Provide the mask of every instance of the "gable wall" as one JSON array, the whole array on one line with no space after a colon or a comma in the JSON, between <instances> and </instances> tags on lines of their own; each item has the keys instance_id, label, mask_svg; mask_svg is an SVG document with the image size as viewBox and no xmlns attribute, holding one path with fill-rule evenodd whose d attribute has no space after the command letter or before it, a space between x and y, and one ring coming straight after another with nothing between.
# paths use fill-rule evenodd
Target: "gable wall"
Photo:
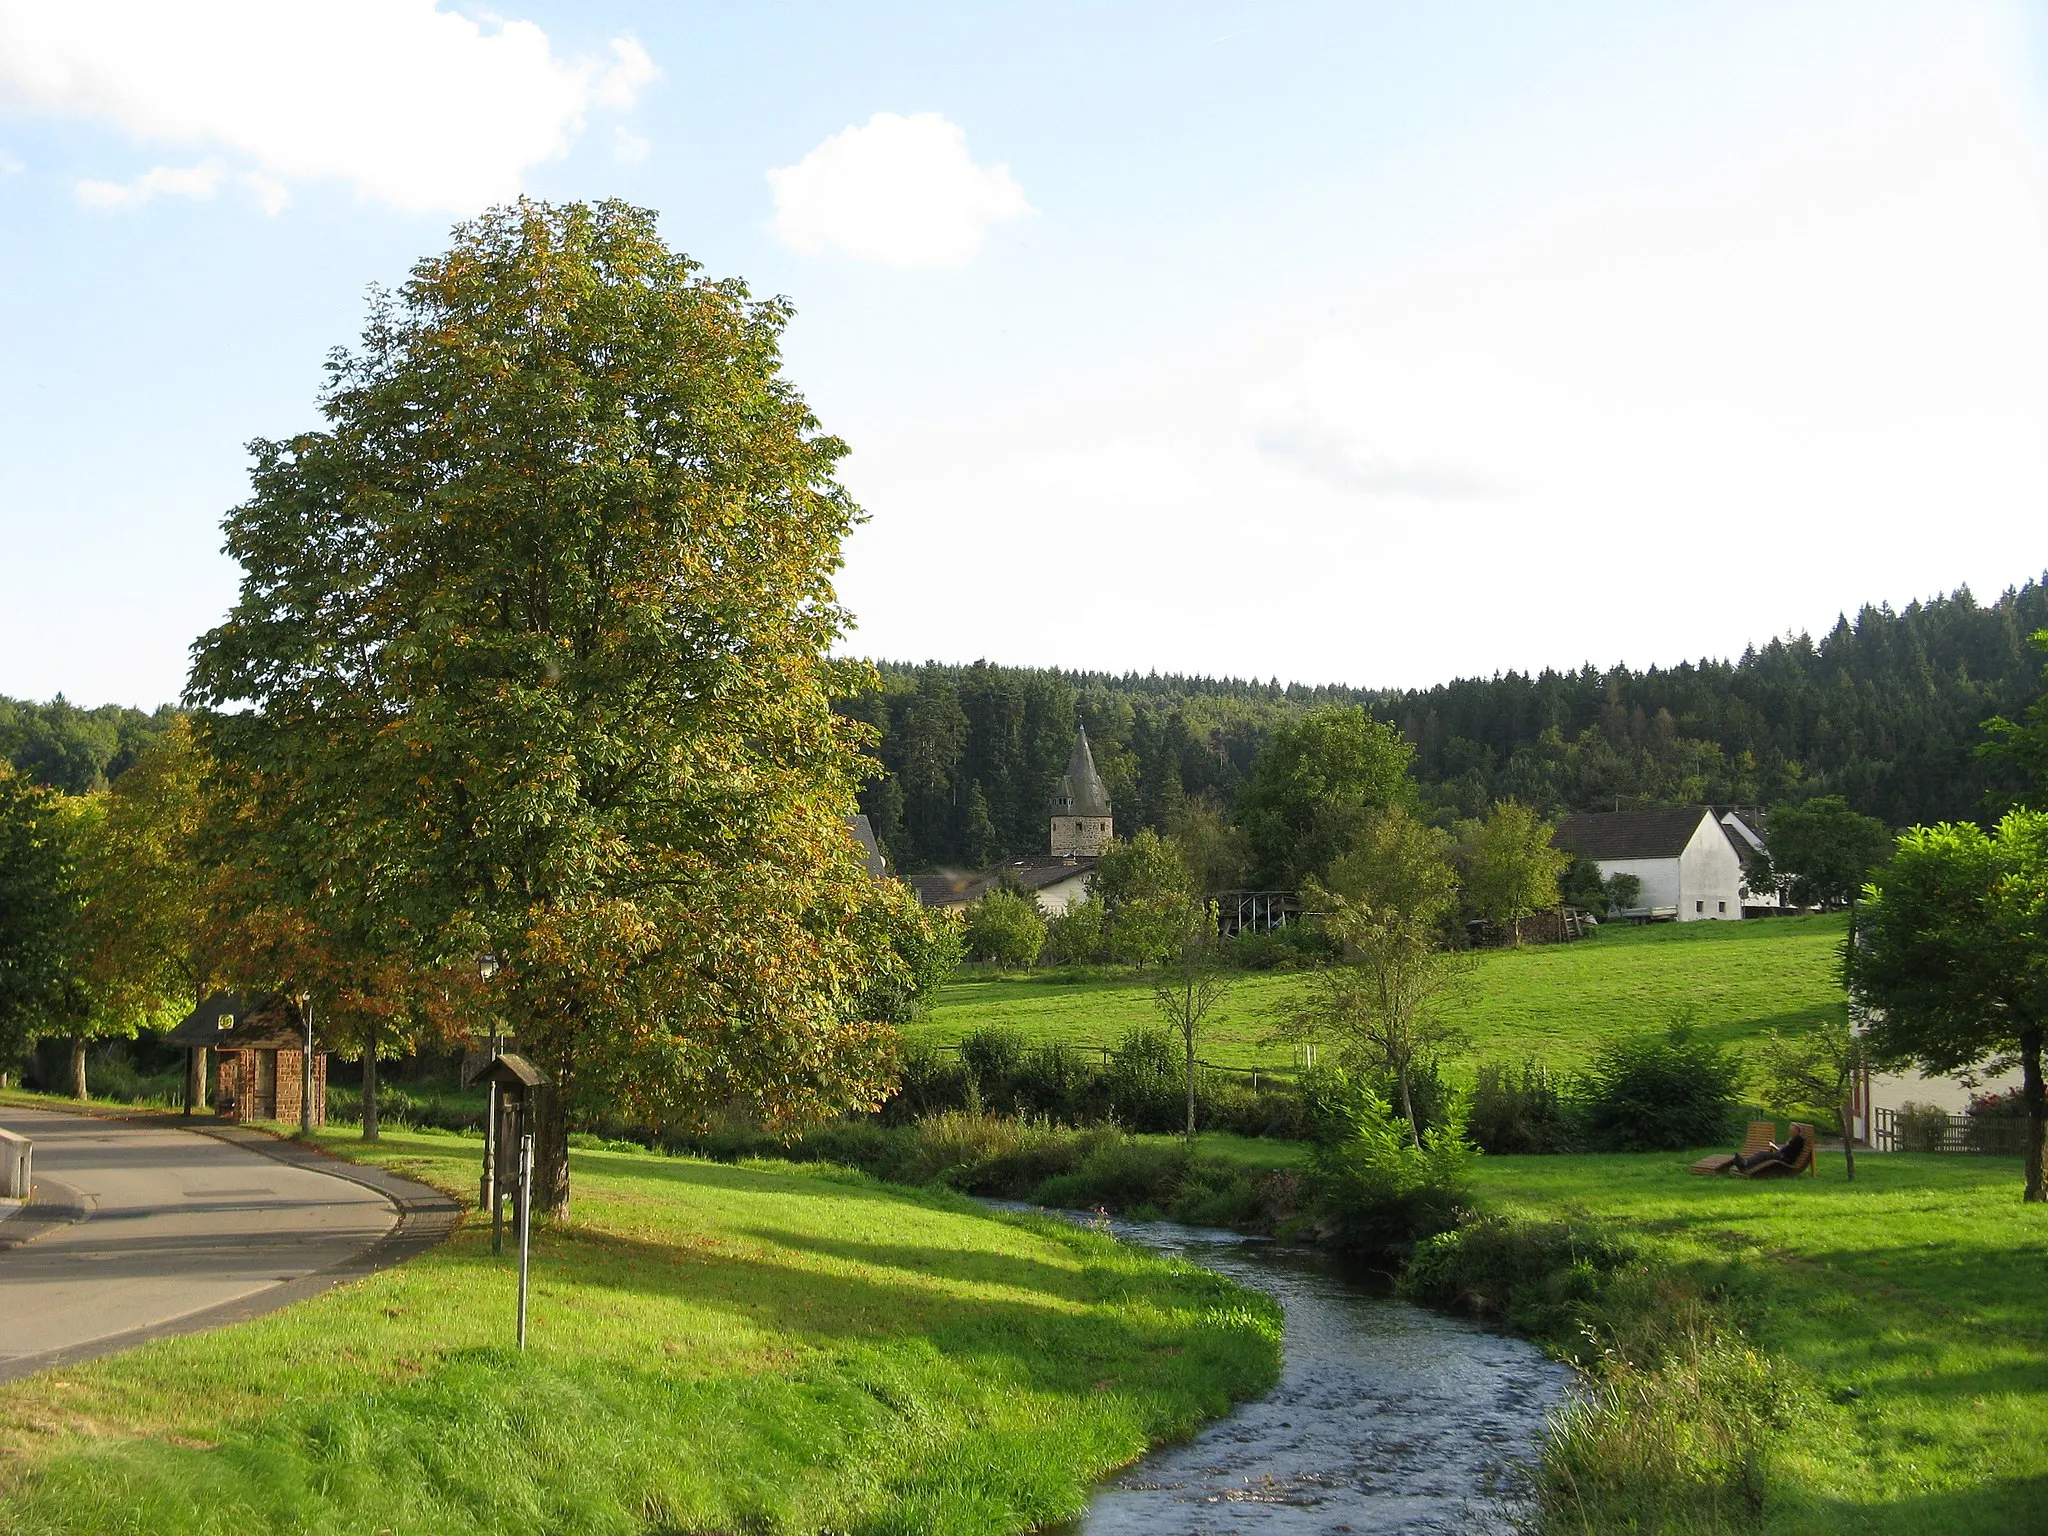
<instances>
[{"instance_id":1,"label":"gable wall","mask_svg":"<svg viewBox=\"0 0 2048 1536\"><path fill-rule=\"evenodd\" d=\"M1717 820L1705 815L1679 859L1678 917L1680 921L1719 920L1740 920L1742 912L1744 882L1741 862Z\"/></svg>"}]
</instances>

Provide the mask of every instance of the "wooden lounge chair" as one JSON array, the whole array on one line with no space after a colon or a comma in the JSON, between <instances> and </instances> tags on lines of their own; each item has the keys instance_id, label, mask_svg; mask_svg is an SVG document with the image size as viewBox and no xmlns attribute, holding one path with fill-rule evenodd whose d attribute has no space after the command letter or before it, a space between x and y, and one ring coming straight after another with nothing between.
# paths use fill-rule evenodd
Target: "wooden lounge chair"
<instances>
[{"instance_id":1,"label":"wooden lounge chair","mask_svg":"<svg viewBox=\"0 0 2048 1536\"><path fill-rule=\"evenodd\" d=\"M1795 1122L1790 1126L1787 1139L1797 1136L1804 1136L1803 1148L1798 1163L1789 1164L1779 1159L1772 1159L1744 1172L1743 1176L1749 1178L1778 1178L1795 1177L1802 1174L1816 1176L1815 1154L1817 1134L1813 1125Z\"/></svg>"},{"instance_id":2,"label":"wooden lounge chair","mask_svg":"<svg viewBox=\"0 0 2048 1536\"><path fill-rule=\"evenodd\" d=\"M1746 1158L1767 1149L1776 1139L1776 1123L1772 1121L1751 1121L1748 1127L1740 1158ZM1711 1175L1725 1173L1736 1168L1740 1159L1734 1154L1713 1154L1698 1161L1690 1168L1694 1174Z\"/></svg>"}]
</instances>

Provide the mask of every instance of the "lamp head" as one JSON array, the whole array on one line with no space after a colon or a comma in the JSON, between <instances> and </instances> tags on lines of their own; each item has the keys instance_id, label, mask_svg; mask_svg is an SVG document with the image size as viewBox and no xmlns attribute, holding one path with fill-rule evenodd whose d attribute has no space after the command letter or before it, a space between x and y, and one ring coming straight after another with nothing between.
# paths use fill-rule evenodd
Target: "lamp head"
<instances>
[{"instance_id":1,"label":"lamp head","mask_svg":"<svg viewBox=\"0 0 2048 1536\"><path fill-rule=\"evenodd\" d=\"M482 982L489 983L497 973L499 968L498 956L491 952L485 952L478 957L478 973Z\"/></svg>"}]
</instances>

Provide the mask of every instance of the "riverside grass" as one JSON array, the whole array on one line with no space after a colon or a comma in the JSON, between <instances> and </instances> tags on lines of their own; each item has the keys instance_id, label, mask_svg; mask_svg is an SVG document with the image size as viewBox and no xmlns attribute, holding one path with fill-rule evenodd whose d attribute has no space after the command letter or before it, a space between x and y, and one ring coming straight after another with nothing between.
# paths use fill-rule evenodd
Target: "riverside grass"
<instances>
[{"instance_id":1,"label":"riverside grass","mask_svg":"<svg viewBox=\"0 0 2048 1536\"><path fill-rule=\"evenodd\" d=\"M1772 1030L1789 1032L1846 1012L1838 965L1847 918L1831 915L1747 921L1604 927L1597 936L1577 943L1479 951L1470 987L1444 1010L1444 1020L1465 1038L1445 1059L1452 1074L1467 1078L1478 1062L1536 1057L1556 1071L1582 1067L1610 1040L1662 1025L1680 1010L1693 1017L1703 1038L1738 1047ZM912 1036L948 1044L991 1024L1017 1029L1033 1042L1059 1040L1086 1050L1113 1046L1132 1028L1162 1029L1148 976L1130 972L1047 972L1039 976L969 972L946 985L924 1021L907 1030ZM1305 983L1300 973L1244 974L1203 1031L1200 1055L1217 1066L1286 1070L1293 1064L1287 1047L1260 1043Z\"/></svg>"},{"instance_id":2,"label":"riverside grass","mask_svg":"<svg viewBox=\"0 0 2048 1536\"><path fill-rule=\"evenodd\" d=\"M1480 1158L1478 1194L1496 1212L1582 1221L1639 1243L1648 1268L1639 1308L1667 1315L1703 1306L1706 1325L1737 1323L1752 1349L1735 1342L1666 1360L1662 1371L1611 1374L1604 1395L1553 1433L1545 1466L1554 1493L1578 1483L1584 1496L1555 1498L1546 1512L1544 1531L1763 1531L1775 1536L1862 1532L1932 1536L2001 1536L2048 1527L2048 1207L2022 1205L2014 1159L1900 1154L1859 1157L1855 1183L1844 1182L1839 1154L1823 1152L1820 1177L1759 1183L1691 1177L1684 1154ZM1748 1415L1757 1425L1754 1509L1687 1485L1702 1465L1702 1424Z\"/></svg>"},{"instance_id":3,"label":"riverside grass","mask_svg":"<svg viewBox=\"0 0 2048 1536\"><path fill-rule=\"evenodd\" d=\"M247 1533L1009 1532L1075 1514L1097 1477L1271 1385L1278 1367L1279 1316L1272 1303L1210 1274L1047 1219L995 1217L950 1192L895 1189L833 1166L739 1166L614 1151L577 1151L573 1217L536 1229L530 1350L512 1350L513 1258L492 1259L485 1227L471 1220L445 1245L396 1268L245 1325L177 1339L0 1387L0 1530L11 1536L88 1530ZM323 1144L454 1192L472 1189L480 1146L474 1138L396 1133L367 1148L337 1128Z\"/></svg>"}]
</instances>

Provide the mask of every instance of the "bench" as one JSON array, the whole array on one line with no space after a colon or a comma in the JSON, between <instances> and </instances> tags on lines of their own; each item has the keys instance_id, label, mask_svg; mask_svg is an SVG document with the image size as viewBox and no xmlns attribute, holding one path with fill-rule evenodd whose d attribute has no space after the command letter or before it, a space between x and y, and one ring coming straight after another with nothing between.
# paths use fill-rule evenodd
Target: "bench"
<instances>
[{"instance_id":1,"label":"bench","mask_svg":"<svg viewBox=\"0 0 2048 1536\"><path fill-rule=\"evenodd\" d=\"M1751 1121L1748 1127L1741 1154L1714 1154L1696 1161L1690 1168L1693 1173L1707 1176L1736 1171L1749 1178L1775 1178L1818 1174L1815 1166L1816 1132L1811 1124L1793 1122L1786 1138L1803 1134L1805 1141L1801 1157L1797 1165L1788 1165L1781 1160L1773 1159L1746 1171L1739 1168L1741 1162L1769 1148L1777 1139L1775 1121Z\"/></svg>"}]
</instances>

